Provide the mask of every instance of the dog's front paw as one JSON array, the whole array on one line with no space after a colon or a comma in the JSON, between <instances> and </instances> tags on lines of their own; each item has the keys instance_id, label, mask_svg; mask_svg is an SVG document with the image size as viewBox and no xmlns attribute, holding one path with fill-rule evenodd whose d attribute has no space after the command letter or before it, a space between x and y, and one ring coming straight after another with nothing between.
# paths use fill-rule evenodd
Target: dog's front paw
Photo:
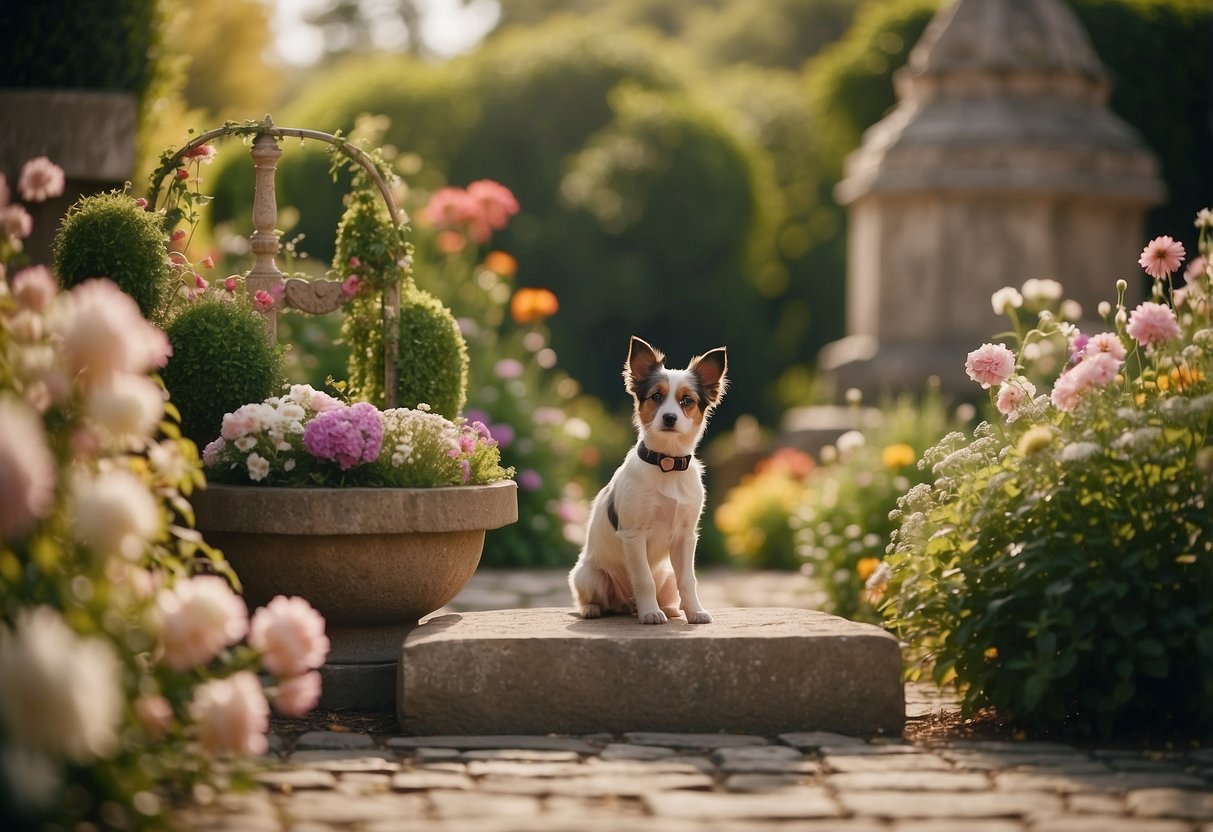
<instances>
[{"instance_id":1,"label":"dog's front paw","mask_svg":"<svg viewBox=\"0 0 1213 832\"><path fill-rule=\"evenodd\" d=\"M640 623L649 625L662 624L667 621L667 615L659 609L651 612L642 612L638 614L638 619Z\"/></svg>"},{"instance_id":2,"label":"dog's front paw","mask_svg":"<svg viewBox=\"0 0 1213 832\"><path fill-rule=\"evenodd\" d=\"M699 610L697 611L686 611L685 613L688 623L693 624L707 624L713 622L713 617L705 610Z\"/></svg>"},{"instance_id":3,"label":"dog's front paw","mask_svg":"<svg viewBox=\"0 0 1213 832\"><path fill-rule=\"evenodd\" d=\"M602 613L598 604L585 604L580 609L580 614L583 619L595 619L601 617Z\"/></svg>"}]
</instances>

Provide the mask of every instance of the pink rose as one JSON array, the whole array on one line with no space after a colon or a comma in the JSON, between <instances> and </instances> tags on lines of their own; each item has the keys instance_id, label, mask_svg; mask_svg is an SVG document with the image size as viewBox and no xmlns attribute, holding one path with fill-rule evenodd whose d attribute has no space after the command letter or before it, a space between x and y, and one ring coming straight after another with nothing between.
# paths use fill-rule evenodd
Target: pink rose
<instances>
[{"instance_id":1,"label":"pink rose","mask_svg":"<svg viewBox=\"0 0 1213 832\"><path fill-rule=\"evenodd\" d=\"M230 293L234 293L238 286L238 277L234 275L225 278L224 285L225 290Z\"/></svg>"},{"instance_id":2,"label":"pink rose","mask_svg":"<svg viewBox=\"0 0 1213 832\"><path fill-rule=\"evenodd\" d=\"M265 736L269 726L269 708L256 676L251 671L240 671L228 678L214 679L199 685L189 706L190 717L197 723L199 741L203 750L215 756L264 754L269 746Z\"/></svg>"},{"instance_id":3,"label":"pink rose","mask_svg":"<svg viewBox=\"0 0 1213 832\"><path fill-rule=\"evenodd\" d=\"M1009 379L1015 370L1015 356L1005 345L987 343L968 354L966 362L966 372L972 380L981 384L983 388L1000 385Z\"/></svg>"},{"instance_id":4,"label":"pink rose","mask_svg":"<svg viewBox=\"0 0 1213 832\"><path fill-rule=\"evenodd\" d=\"M203 575L178 583L173 589L162 591L157 598L156 607L160 621L160 636L165 664L175 670L183 671L208 663L225 647L241 640L248 632L248 616L244 603L232 590L225 579L212 575Z\"/></svg>"},{"instance_id":5,"label":"pink rose","mask_svg":"<svg viewBox=\"0 0 1213 832\"><path fill-rule=\"evenodd\" d=\"M267 310L274 306L275 301L273 296L268 292L264 290L257 290L254 294L253 299L255 307L260 310Z\"/></svg>"},{"instance_id":6,"label":"pink rose","mask_svg":"<svg viewBox=\"0 0 1213 832\"><path fill-rule=\"evenodd\" d=\"M351 275L342 282L342 295L346 298L351 298L357 294L361 288L362 282L361 278L356 275Z\"/></svg>"},{"instance_id":7,"label":"pink rose","mask_svg":"<svg viewBox=\"0 0 1213 832\"><path fill-rule=\"evenodd\" d=\"M328 654L330 643L325 633L325 619L301 597L287 597L278 595L268 605L257 610L250 625L249 644L263 654L263 665L277 678L287 678L301 675L322 665Z\"/></svg>"},{"instance_id":8,"label":"pink rose","mask_svg":"<svg viewBox=\"0 0 1213 832\"><path fill-rule=\"evenodd\" d=\"M312 671L293 678L279 681L276 693L273 698L273 707L284 716L296 718L303 717L318 705L321 693L322 681L319 671Z\"/></svg>"}]
</instances>

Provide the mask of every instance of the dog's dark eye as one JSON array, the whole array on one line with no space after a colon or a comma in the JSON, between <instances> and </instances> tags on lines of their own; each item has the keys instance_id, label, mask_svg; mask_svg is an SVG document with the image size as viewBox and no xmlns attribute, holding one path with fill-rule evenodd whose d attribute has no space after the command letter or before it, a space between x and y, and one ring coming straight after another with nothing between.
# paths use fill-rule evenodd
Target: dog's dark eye
<instances>
[{"instance_id":1,"label":"dog's dark eye","mask_svg":"<svg viewBox=\"0 0 1213 832\"><path fill-rule=\"evenodd\" d=\"M686 408L693 406L695 403L694 399L688 395L683 397L679 402L681 407Z\"/></svg>"},{"instance_id":2,"label":"dog's dark eye","mask_svg":"<svg viewBox=\"0 0 1213 832\"><path fill-rule=\"evenodd\" d=\"M660 403L664 398L663 392L657 391L650 396L655 402Z\"/></svg>"}]
</instances>

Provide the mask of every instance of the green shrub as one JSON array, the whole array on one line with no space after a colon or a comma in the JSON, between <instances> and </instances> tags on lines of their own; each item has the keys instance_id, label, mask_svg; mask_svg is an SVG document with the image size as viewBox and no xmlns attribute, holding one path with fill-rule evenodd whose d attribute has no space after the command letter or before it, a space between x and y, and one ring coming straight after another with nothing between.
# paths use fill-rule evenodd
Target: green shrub
<instances>
[{"instance_id":1,"label":"green shrub","mask_svg":"<svg viewBox=\"0 0 1213 832\"><path fill-rule=\"evenodd\" d=\"M961 691L966 715L991 705L1000 719L1023 728L1096 734L1166 732L1213 736L1213 520L1212 450L1206 440L1213 422L1213 318L1209 299L1213 269L1208 267L1178 294L1179 315L1167 306L1160 283L1152 301L1126 314L1123 306L1106 314L1108 334L1087 345L1055 317L1040 328L1069 334L1076 358L1054 384L1051 396L1039 396L1012 378L999 389L998 402L1007 420L979 426L972 436L953 432L923 456L933 481L910 490L899 503L894 534L879 584L888 578L885 612L891 627L910 645L939 682L953 681ZM1213 254L1213 222L1202 234L1202 253ZM1020 354L1006 360L1027 363L1022 346L1035 332L1019 338ZM1020 404L1003 396L1019 390Z\"/></svg>"},{"instance_id":2,"label":"green shrub","mask_svg":"<svg viewBox=\"0 0 1213 832\"><path fill-rule=\"evenodd\" d=\"M161 374L171 399L180 412L183 434L202 447L219 436L224 415L252 402L259 402L279 392L282 382L282 349L267 342L262 316L244 299L230 300L208 296L188 306L169 323L166 329L174 353Z\"/></svg>"},{"instance_id":3,"label":"green shrub","mask_svg":"<svg viewBox=\"0 0 1213 832\"><path fill-rule=\"evenodd\" d=\"M128 91L142 94L152 82L155 71L155 47L158 41L159 0L44 0L40 2L7 4L4 27L0 27L0 75L6 87L103 89Z\"/></svg>"},{"instance_id":4,"label":"green shrub","mask_svg":"<svg viewBox=\"0 0 1213 832\"><path fill-rule=\"evenodd\" d=\"M400 407L415 407L421 403L428 404L433 411L453 420L461 414L466 398L468 356L465 342L452 313L434 296L406 282L401 291L401 306L397 396L396 405ZM349 393L355 398L384 407L383 374L384 361L380 298L376 294L357 298L346 306L342 335L350 346L348 373Z\"/></svg>"},{"instance_id":5,"label":"green shrub","mask_svg":"<svg viewBox=\"0 0 1213 832\"><path fill-rule=\"evenodd\" d=\"M92 277L107 277L135 299L145 318L158 316L170 276L166 236L160 216L141 209L126 192L113 191L84 197L70 207L54 240L53 247L53 267L63 286L70 287Z\"/></svg>"}]
</instances>

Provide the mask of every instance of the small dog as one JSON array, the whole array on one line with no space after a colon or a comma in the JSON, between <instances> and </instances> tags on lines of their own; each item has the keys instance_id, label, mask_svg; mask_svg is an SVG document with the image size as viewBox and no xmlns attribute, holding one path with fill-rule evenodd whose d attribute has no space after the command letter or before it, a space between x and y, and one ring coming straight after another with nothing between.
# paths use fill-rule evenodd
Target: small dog
<instances>
[{"instance_id":1,"label":"small dog","mask_svg":"<svg viewBox=\"0 0 1213 832\"><path fill-rule=\"evenodd\" d=\"M710 623L713 619L698 600L694 564L699 522L705 499L701 464L693 455L711 412L726 392L727 355L724 346L693 358L686 370L666 369L662 353L633 335L623 373L626 388L635 401L634 421L640 440L593 502L585 545L568 579L581 617L594 619L608 612L635 612L641 624L660 624L677 615L680 606L690 624Z\"/></svg>"}]
</instances>

